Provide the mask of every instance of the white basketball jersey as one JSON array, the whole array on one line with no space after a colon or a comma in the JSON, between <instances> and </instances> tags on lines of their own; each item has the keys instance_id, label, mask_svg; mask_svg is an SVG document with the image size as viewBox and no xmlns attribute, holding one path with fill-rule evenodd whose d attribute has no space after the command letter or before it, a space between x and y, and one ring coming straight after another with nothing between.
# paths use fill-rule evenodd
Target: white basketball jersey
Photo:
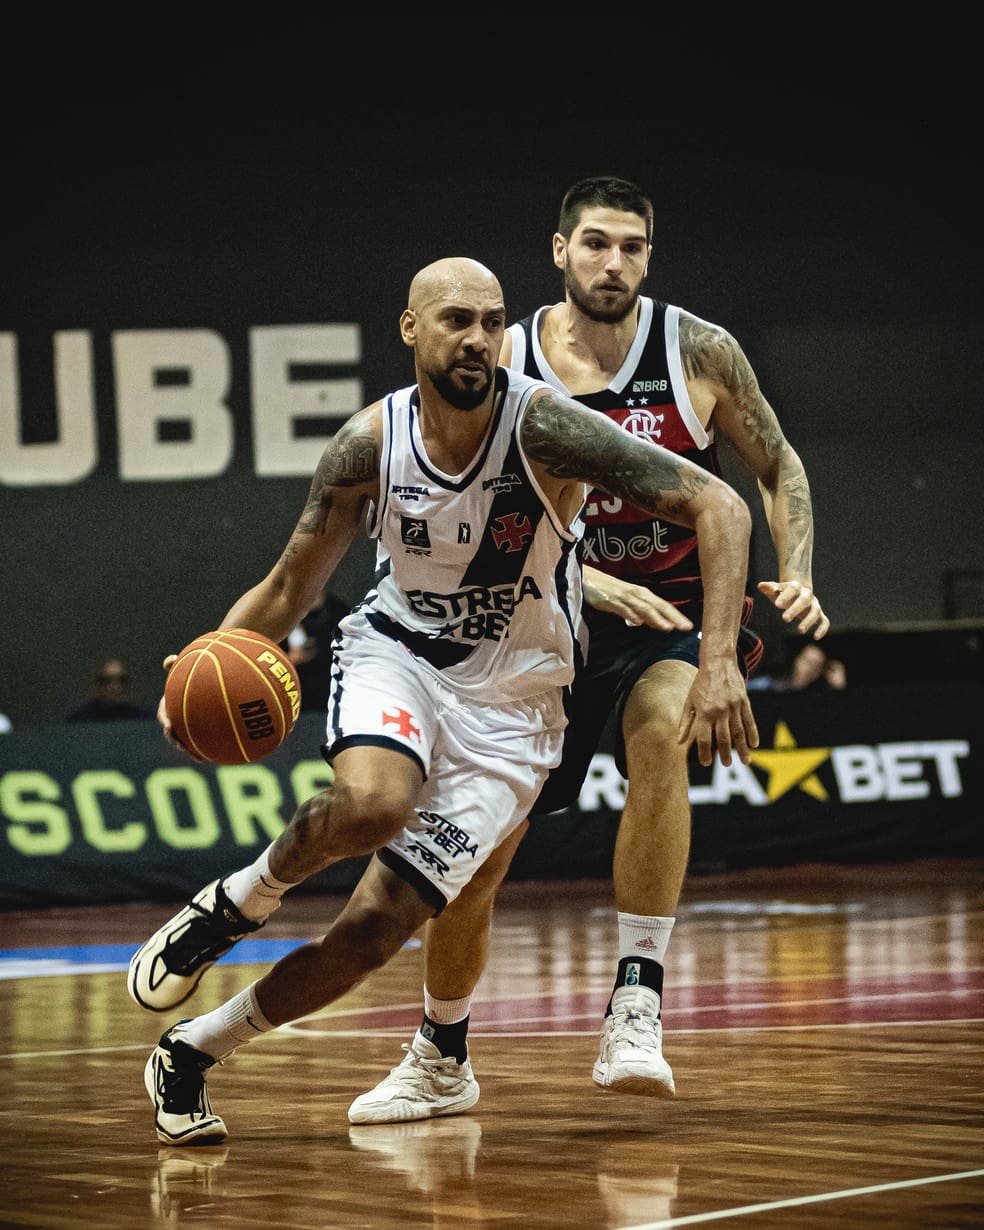
<instances>
[{"instance_id":1,"label":"white basketball jersey","mask_svg":"<svg viewBox=\"0 0 984 1230\"><path fill-rule=\"evenodd\" d=\"M468 468L457 476L444 473L429 460L420 429L418 388L414 385L390 394L383 402L383 439L379 504L371 507L366 528L377 541L375 586L359 609L378 630L402 642L459 694L487 703L521 699L571 682L587 643L581 621L581 576L575 550L584 528L579 516L564 526L533 475L521 445L519 427L532 393L549 385L499 367L489 428Z\"/></svg>"}]
</instances>

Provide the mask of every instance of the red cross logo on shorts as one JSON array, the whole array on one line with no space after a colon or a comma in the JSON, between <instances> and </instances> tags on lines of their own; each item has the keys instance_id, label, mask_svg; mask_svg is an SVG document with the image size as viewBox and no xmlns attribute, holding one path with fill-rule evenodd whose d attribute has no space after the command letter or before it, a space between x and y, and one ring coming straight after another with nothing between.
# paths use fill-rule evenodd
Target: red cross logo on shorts
<instances>
[{"instance_id":1,"label":"red cross logo on shorts","mask_svg":"<svg viewBox=\"0 0 984 1230\"><path fill-rule=\"evenodd\" d=\"M528 518L523 514L521 521L517 513L511 513L496 519L496 523L499 528L492 527L492 536L496 546L501 549L505 547L506 552L515 552L520 550L525 542L532 537L532 531Z\"/></svg>"},{"instance_id":2,"label":"red cross logo on shorts","mask_svg":"<svg viewBox=\"0 0 984 1230\"><path fill-rule=\"evenodd\" d=\"M399 709L394 713L383 711L383 725L395 725L400 735L407 738L412 737L420 739L420 730L413 722L410 714L405 710Z\"/></svg>"}]
</instances>

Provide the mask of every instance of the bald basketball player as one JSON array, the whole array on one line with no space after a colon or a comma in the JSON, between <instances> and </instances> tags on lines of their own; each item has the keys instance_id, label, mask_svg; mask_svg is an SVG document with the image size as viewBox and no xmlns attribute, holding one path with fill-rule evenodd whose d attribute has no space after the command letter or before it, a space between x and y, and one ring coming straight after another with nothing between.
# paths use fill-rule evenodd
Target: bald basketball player
<instances>
[{"instance_id":1,"label":"bald basketball player","mask_svg":"<svg viewBox=\"0 0 984 1230\"><path fill-rule=\"evenodd\" d=\"M144 1074L159 1139L168 1144L212 1144L226 1139L227 1127L211 1107L205 1082L208 1069L266 1031L325 1008L386 962L421 925L455 899L490 855L523 821L560 754L565 724L563 697L583 653L580 571L576 555L587 493L600 489L696 532L706 581L704 639L711 663L729 657L732 668L698 670L679 737L704 757L747 758L759 739L735 656L750 531L748 507L726 484L700 467L629 433L536 379L497 366L507 322L501 286L489 269L468 258L446 258L424 268L413 278L399 327L413 353L415 382L354 414L324 450L304 508L279 560L262 580L233 603L220 626L251 628L280 642L323 589L363 522L377 541L376 585L339 625L324 752L335 773L333 783L299 808L283 832L253 865L208 886L135 953L128 976L129 993L144 1007L160 1012L183 1003L218 956L265 921L287 889L345 857L374 854L362 879L322 940L301 946L217 1010L169 1026L148 1060ZM163 702L158 714L167 735L171 727Z\"/></svg>"}]
</instances>

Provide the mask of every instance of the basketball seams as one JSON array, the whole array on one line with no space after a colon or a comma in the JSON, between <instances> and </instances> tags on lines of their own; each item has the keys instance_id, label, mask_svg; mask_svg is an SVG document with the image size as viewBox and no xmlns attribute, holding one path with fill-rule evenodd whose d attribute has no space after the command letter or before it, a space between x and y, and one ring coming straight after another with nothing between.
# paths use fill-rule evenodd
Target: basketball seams
<instances>
[{"instance_id":1,"label":"basketball seams","mask_svg":"<svg viewBox=\"0 0 984 1230\"><path fill-rule=\"evenodd\" d=\"M244 762L249 762L249 757L241 735L238 719L238 715L230 701L228 689L223 671L223 664L210 646L200 651L198 661L207 658L212 663L230 728L233 734L241 756Z\"/></svg>"},{"instance_id":2,"label":"basketball seams","mask_svg":"<svg viewBox=\"0 0 984 1230\"><path fill-rule=\"evenodd\" d=\"M242 763L251 763L247 745L243 739L237 709L229 694L229 686L221 660L213 651L210 642L198 648L191 648L185 653L194 654L194 659L188 671L182 690L182 711L184 727L192 750L206 759L212 759L199 741L204 733L200 730L196 733L188 711L193 685L193 678L200 668L203 661L208 661L213 671L213 682L217 685L222 701L230 732L234 739ZM236 646L223 639L224 648L233 652L242 664L249 668L254 679L259 680L266 694L266 699L273 695L275 702L275 712L280 718L276 746L280 744L289 732L283 706L280 702L280 692L266 672ZM253 643L267 648L265 643L254 641Z\"/></svg>"},{"instance_id":3,"label":"basketball seams","mask_svg":"<svg viewBox=\"0 0 984 1230\"><path fill-rule=\"evenodd\" d=\"M200 666L206 651L204 649L194 651L194 656L187 670L182 688L182 718L184 733L192 751L199 756L206 755L193 737L190 716L188 711L189 701L191 694L192 681ZM184 650L179 661L187 656L192 656ZM177 661L174 666L178 665Z\"/></svg>"},{"instance_id":4,"label":"basketball seams","mask_svg":"<svg viewBox=\"0 0 984 1230\"><path fill-rule=\"evenodd\" d=\"M295 717L290 691L282 684L287 677L297 700L301 689L295 672L280 647L262 635L235 628L204 634L185 646L170 669L165 690L176 700L180 692L178 737L195 756L218 764L254 763L280 746L293 728ZM244 714L242 706L255 700L263 702L261 717L272 724L268 743L251 743L247 732L254 714ZM288 675L278 676L256 660L260 652L272 653ZM250 701L236 698L245 692ZM247 675L251 682L248 687L243 680Z\"/></svg>"},{"instance_id":5,"label":"basketball seams","mask_svg":"<svg viewBox=\"0 0 984 1230\"><path fill-rule=\"evenodd\" d=\"M274 683L268 672L238 646L225 639L229 635L238 635L249 643L265 650L269 648L270 642L253 638L247 638L235 633L231 634L223 632L217 635L210 644L220 643L239 657L241 661L249 665L262 680L276 698L285 730L285 736L289 732L291 709L289 698L283 688Z\"/></svg>"}]
</instances>

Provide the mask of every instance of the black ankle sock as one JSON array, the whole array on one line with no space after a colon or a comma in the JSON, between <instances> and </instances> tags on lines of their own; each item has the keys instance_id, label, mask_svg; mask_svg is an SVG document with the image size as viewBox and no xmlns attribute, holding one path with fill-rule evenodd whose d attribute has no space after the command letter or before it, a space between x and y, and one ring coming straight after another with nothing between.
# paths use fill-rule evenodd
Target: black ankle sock
<instances>
[{"instance_id":1,"label":"black ankle sock","mask_svg":"<svg viewBox=\"0 0 984 1230\"><path fill-rule=\"evenodd\" d=\"M632 956L620 958L612 995L606 1008L606 1017L612 1014L612 998L617 990L626 986L642 985L656 992L662 1004L662 993L664 972L661 964L649 958Z\"/></svg>"},{"instance_id":2,"label":"black ankle sock","mask_svg":"<svg viewBox=\"0 0 984 1230\"><path fill-rule=\"evenodd\" d=\"M432 1021L425 1013L420 1027L420 1033L437 1047L443 1057L455 1057L457 1063L463 1063L467 1058L468 1053L467 1042L467 1034L470 1016L466 1016L463 1020L450 1024L442 1024Z\"/></svg>"}]
</instances>

